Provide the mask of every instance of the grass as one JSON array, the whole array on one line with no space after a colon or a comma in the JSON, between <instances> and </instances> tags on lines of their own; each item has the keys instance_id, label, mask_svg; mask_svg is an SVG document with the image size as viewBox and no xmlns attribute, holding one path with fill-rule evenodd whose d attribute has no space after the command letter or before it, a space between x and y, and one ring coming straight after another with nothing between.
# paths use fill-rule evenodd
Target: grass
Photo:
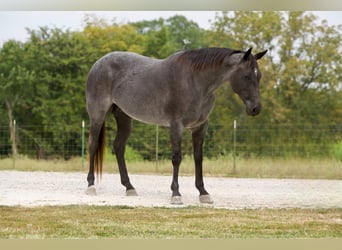
<instances>
[{"instance_id":1,"label":"grass","mask_svg":"<svg viewBox=\"0 0 342 250\"><path fill-rule=\"evenodd\" d=\"M168 208L142 208L98 206L66 206L62 207L42 207L34 208L12 207L0 207L1 218L0 225L0 239L20 238L28 239L75 238L125 238L136 239L140 238L163 239L168 238L172 239L181 238L196 239L203 238L207 239L264 238L342 238L342 209L306 210L294 209L268 210L230 210L199 207L191 207L174 209Z\"/></svg>"},{"instance_id":2,"label":"grass","mask_svg":"<svg viewBox=\"0 0 342 250\"><path fill-rule=\"evenodd\" d=\"M72 172L85 170L82 167L82 162L81 158L74 158L68 161L55 159L51 160L37 160L26 157L19 156L14 160L11 158L0 159L0 170L7 170L30 171L47 171L68 172Z\"/></svg>"},{"instance_id":3,"label":"grass","mask_svg":"<svg viewBox=\"0 0 342 250\"><path fill-rule=\"evenodd\" d=\"M238 177L243 178L290 178L313 179L342 179L342 162L335 159L274 159L268 158L262 159L258 158L242 159L237 159L236 164L236 172L233 171L233 162L230 157L204 160L204 175L209 176ZM0 170L38 171L61 171L65 172L80 171L88 172L88 163L85 159L83 167L81 158L74 158L68 161L60 160L35 160L25 157L19 157L14 161L10 158L0 160ZM157 165L156 162L144 161L129 161L127 165L129 173L155 174L170 175L172 172L171 162L168 160L160 160ZM191 157L184 157L180 169L180 175L194 175L194 164ZM105 160L104 167L105 172L118 173L118 168L115 159Z\"/></svg>"}]
</instances>

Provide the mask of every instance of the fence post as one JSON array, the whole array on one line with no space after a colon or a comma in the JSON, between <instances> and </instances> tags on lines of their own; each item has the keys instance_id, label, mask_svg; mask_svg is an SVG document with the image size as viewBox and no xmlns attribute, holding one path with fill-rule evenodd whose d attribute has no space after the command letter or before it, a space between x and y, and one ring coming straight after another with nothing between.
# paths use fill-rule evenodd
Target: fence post
<instances>
[{"instance_id":1,"label":"fence post","mask_svg":"<svg viewBox=\"0 0 342 250\"><path fill-rule=\"evenodd\" d=\"M157 173L158 171L158 157L159 151L158 153L159 149L159 128L157 124L156 126L156 132L155 143L156 147L155 152L156 170Z\"/></svg>"},{"instance_id":2,"label":"fence post","mask_svg":"<svg viewBox=\"0 0 342 250\"><path fill-rule=\"evenodd\" d=\"M15 169L15 165L16 155L17 152L15 152L14 148L16 148L16 121L14 118L13 123L13 135L12 150L13 167L13 169Z\"/></svg>"},{"instance_id":3,"label":"fence post","mask_svg":"<svg viewBox=\"0 0 342 250\"><path fill-rule=\"evenodd\" d=\"M85 144L84 146L85 142L85 122L86 121L82 120L82 154L81 152L82 156L82 168L84 168L84 159L85 151L84 153L85 149Z\"/></svg>"},{"instance_id":4,"label":"fence post","mask_svg":"<svg viewBox=\"0 0 342 250\"><path fill-rule=\"evenodd\" d=\"M235 119L234 121L233 137L233 174L237 173L236 172L236 135L237 123Z\"/></svg>"}]
</instances>

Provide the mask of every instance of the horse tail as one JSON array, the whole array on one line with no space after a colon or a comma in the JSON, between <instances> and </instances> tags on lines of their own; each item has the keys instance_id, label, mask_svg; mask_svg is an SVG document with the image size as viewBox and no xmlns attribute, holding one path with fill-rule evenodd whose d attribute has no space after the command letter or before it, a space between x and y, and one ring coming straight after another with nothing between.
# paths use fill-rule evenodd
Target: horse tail
<instances>
[{"instance_id":1,"label":"horse tail","mask_svg":"<svg viewBox=\"0 0 342 250\"><path fill-rule=\"evenodd\" d=\"M98 141L98 148L95 154L94 159L95 170L96 174L102 176L103 165L104 153L106 142L106 135L105 122L104 122L101 128L101 129Z\"/></svg>"}]
</instances>

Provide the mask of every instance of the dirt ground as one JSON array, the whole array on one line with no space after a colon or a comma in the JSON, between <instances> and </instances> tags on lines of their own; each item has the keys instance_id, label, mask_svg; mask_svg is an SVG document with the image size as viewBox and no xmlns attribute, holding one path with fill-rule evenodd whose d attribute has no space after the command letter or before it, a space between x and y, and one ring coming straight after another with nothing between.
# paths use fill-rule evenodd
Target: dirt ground
<instances>
[{"instance_id":1,"label":"dirt ground","mask_svg":"<svg viewBox=\"0 0 342 250\"><path fill-rule=\"evenodd\" d=\"M171 176L141 175L130 175L131 181L139 195L134 197L126 196L124 187L120 183L119 174L104 174L101 181L96 185L97 195L91 196L84 194L87 186L85 173L35 172L0 171L0 205L11 206L22 206L29 207L55 205L113 205L157 207L201 206L198 197L198 192L194 185L194 177L179 177L180 191L183 197L184 205L170 205L170 192ZM342 208L342 180L309 180L287 179L249 179L204 177L206 188L214 201L214 204L205 206L229 209L251 209L274 208Z\"/></svg>"}]
</instances>

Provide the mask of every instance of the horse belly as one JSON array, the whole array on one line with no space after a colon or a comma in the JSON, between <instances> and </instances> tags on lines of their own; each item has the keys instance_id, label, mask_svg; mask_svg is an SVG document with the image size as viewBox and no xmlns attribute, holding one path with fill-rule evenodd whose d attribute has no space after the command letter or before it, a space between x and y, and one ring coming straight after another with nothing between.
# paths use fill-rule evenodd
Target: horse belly
<instances>
[{"instance_id":1,"label":"horse belly","mask_svg":"<svg viewBox=\"0 0 342 250\"><path fill-rule=\"evenodd\" d=\"M136 120L140 121L144 123L153 124L163 126L170 126L170 119L166 113L165 110L166 101L167 97L163 93L155 94L153 90L147 91L136 91L133 87L131 91L127 90L125 91L117 90L113 102L128 115L132 118Z\"/></svg>"},{"instance_id":2,"label":"horse belly","mask_svg":"<svg viewBox=\"0 0 342 250\"><path fill-rule=\"evenodd\" d=\"M143 113L135 114L129 114L128 112L128 115L134 119L147 124L157 125L162 126L169 127L170 125L170 120L165 117L160 116L153 114L141 114Z\"/></svg>"},{"instance_id":3,"label":"horse belly","mask_svg":"<svg viewBox=\"0 0 342 250\"><path fill-rule=\"evenodd\" d=\"M140 104L145 108L139 108L137 105L134 109L127 107L123 105L119 106L124 112L132 118L141 122L149 124L164 126L169 126L170 124L170 120L162 111L158 110L154 107L149 107L149 105L144 104Z\"/></svg>"}]
</instances>

